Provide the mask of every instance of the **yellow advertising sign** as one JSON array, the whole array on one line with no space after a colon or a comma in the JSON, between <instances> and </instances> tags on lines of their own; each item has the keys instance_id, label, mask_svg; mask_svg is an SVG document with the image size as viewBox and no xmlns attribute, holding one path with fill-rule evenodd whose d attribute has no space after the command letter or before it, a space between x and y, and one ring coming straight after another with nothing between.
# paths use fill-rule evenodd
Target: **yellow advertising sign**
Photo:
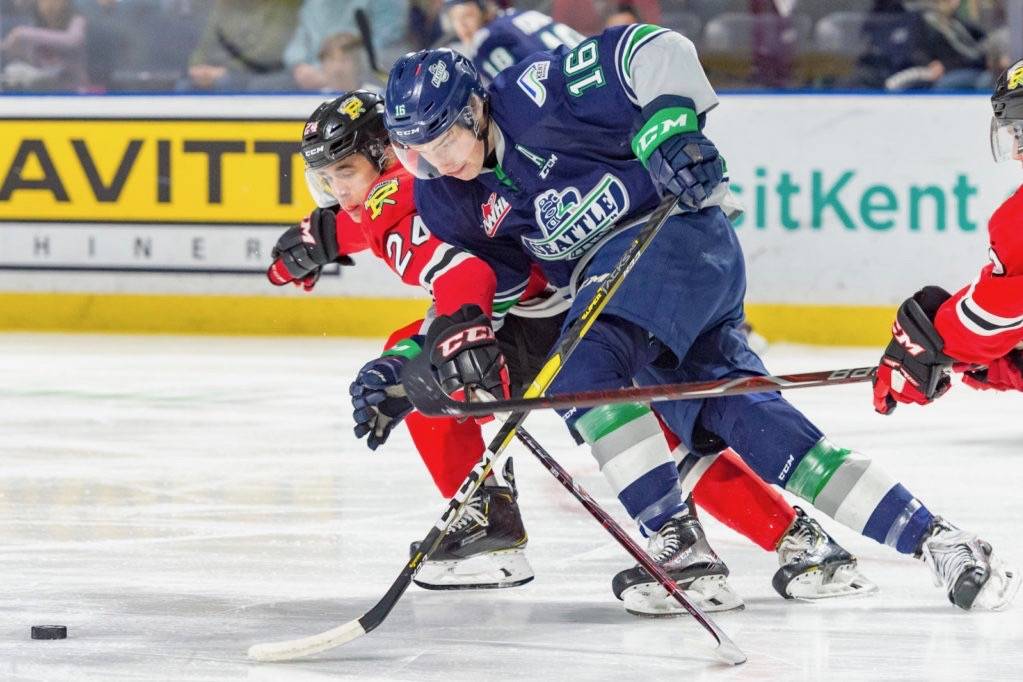
<instances>
[{"instance_id":1,"label":"yellow advertising sign","mask_svg":"<svg viewBox=\"0 0 1023 682\"><path fill-rule=\"evenodd\" d=\"M274 224L294 222L312 206L305 185L299 145L301 121L233 120L101 119L52 120L2 119L0 127L0 221L157 222L219 224Z\"/></svg>"}]
</instances>

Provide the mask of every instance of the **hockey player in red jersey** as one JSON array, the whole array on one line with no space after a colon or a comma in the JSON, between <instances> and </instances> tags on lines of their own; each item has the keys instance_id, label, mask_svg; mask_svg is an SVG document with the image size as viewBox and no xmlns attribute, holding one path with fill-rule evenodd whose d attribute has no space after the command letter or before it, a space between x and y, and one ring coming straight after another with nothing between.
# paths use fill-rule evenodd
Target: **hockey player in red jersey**
<instances>
[{"instance_id":1,"label":"hockey player in red jersey","mask_svg":"<svg viewBox=\"0 0 1023 682\"><path fill-rule=\"evenodd\" d=\"M900 306L893 327L893 338L882 358L874 385L874 408L882 414L890 414L898 403L926 404L943 395L950 387L950 371L964 371L963 382L976 389L1023 390L1023 255L1023 190L1022 186L994 212L989 220L989 263L982 267L976 280L952 295L937 286L924 287ZM1023 163L1023 61L1019 61L1000 77L992 97L991 148L996 161L1014 160Z\"/></svg>"},{"instance_id":2,"label":"hockey player in red jersey","mask_svg":"<svg viewBox=\"0 0 1023 682\"><path fill-rule=\"evenodd\" d=\"M368 250L384 261L404 283L424 288L433 298L432 314L451 314L468 298L490 312L495 298L496 277L490 267L481 260L432 236L416 212L412 194L413 178L394 160L382 122L382 99L371 92L354 91L318 106L304 126L301 149L306 165L307 186L319 206L297 226L288 229L276 244L267 277L277 286L293 283L311 291L325 264L355 265L349 255ZM364 366L352 387L357 437L366 437L371 450L385 441L395 425L408 416L410 430L427 467L445 494L452 495L451 479L461 481L477 460L483 446L478 425L449 419L431 420L413 414L398 380L404 358L419 351L416 341L425 321L419 319L391 336L384 355ZM492 475L469 504L466 513L417 577L417 583L425 587L510 587L528 582L534 575L523 552L527 539L512 486ZM477 518L488 520L486 532L469 543L463 536ZM473 569L467 577L466 561Z\"/></svg>"},{"instance_id":3,"label":"hockey player in red jersey","mask_svg":"<svg viewBox=\"0 0 1023 682\"><path fill-rule=\"evenodd\" d=\"M949 390L951 370L963 371L963 382L974 389L1023 390L1023 229L1023 190L1022 186L993 213L989 221L989 261L973 282L952 295L938 286L926 286L901 304L892 327L892 339L880 361L873 389L874 410L888 416L899 403L928 404ZM974 535L940 520L932 540L924 546L923 558L933 566L957 562L962 565L983 565L987 559L999 581L989 580L977 601L1006 605L1020 586L1020 572L1006 569L993 558L991 545ZM991 150L996 161L1014 160L1023 163L1023 61L1019 61L1000 77L992 97Z\"/></svg>"},{"instance_id":4,"label":"hockey player in red jersey","mask_svg":"<svg viewBox=\"0 0 1023 682\"><path fill-rule=\"evenodd\" d=\"M560 330L563 315L544 280L536 275L517 292L495 292L495 277L490 267L470 254L436 240L419 218L412 197L413 178L389 154L376 95L357 91L318 106L304 128L302 147L309 189L319 205L301 224L286 231L277 244L267 277L276 285L293 283L311 291L325 263L354 264L349 255L368 250L381 259L407 284L424 287L434 297L434 314L450 315L463 303L476 303L493 319L504 323L496 333L505 356L513 359L510 368L511 386L523 389L539 370ZM783 597L813 599L869 592L875 587L858 574L855 558L834 542L814 520L795 510L774 490L762 482L734 453L709 438L707 457L687 453L667 431L685 480L697 503L768 551L778 551L780 567L772 583ZM375 451L402 418L442 496L452 497L485 448L478 423L429 418L412 411L397 381L404 358L417 351L422 319L392 333L383 356L365 365L352 387L357 434ZM466 508L470 509L415 578L419 586L436 589L510 587L532 580L533 574L523 552L527 542L512 487L493 477ZM695 543L722 572L720 581L704 575L686 586L699 592L705 607L717 610L743 605L724 580L727 570L707 544L698 520L691 523ZM660 614L672 601L657 598L632 608L643 613Z\"/></svg>"}]
</instances>

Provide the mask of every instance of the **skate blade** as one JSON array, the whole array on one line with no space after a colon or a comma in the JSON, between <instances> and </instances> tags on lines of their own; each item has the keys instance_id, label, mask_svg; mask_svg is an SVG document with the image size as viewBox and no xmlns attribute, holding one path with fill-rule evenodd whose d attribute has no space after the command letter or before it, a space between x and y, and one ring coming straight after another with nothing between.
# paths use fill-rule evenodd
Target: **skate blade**
<instances>
[{"instance_id":1,"label":"skate blade","mask_svg":"<svg viewBox=\"0 0 1023 682\"><path fill-rule=\"evenodd\" d=\"M1013 600L1020 587L1022 577L1018 569L1012 568L1005 568L1001 563L991 559L991 576L980 591L972 606L971 610L986 610L997 611L1005 609Z\"/></svg>"},{"instance_id":2,"label":"skate blade","mask_svg":"<svg viewBox=\"0 0 1023 682\"><path fill-rule=\"evenodd\" d=\"M805 601L816 601L826 599L846 597L865 596L878 591L878 586L861 575L854 565L844 565L839 567L828 578L828 572L817 568L813 568L801 574L795 578L787 585L786 590L790 598Z\"/></svg>"},{"instance_id":3,"label":"skate blade","mask_svg":"<svg viewBox=\"0 0 1023 682\"><path fill-rule=\"evenodd\" d=\"M530 582L535 576L523 550L509 550L489 553L455 561L425 562L413 580L415 584L425 589L437 590L501 589L519 586Z\"/></svg>"},{"instance_id":4,"label":"skate blade","mask_svg":"<svg viewBox=\"0 0 1023 682\"><path fill-rule=\"evenodd\" d=\"M634 615L645 617L675 617L689 614L681 604L657 583L643 583L627 587L621 595L626 611ZM745 605L742 599L732 590L727 581L727 577L722 575L714 575L697 578L683 588L684 594L697 606L705 612L715 612L742 609Z\"/></svg>"}]
</instances>

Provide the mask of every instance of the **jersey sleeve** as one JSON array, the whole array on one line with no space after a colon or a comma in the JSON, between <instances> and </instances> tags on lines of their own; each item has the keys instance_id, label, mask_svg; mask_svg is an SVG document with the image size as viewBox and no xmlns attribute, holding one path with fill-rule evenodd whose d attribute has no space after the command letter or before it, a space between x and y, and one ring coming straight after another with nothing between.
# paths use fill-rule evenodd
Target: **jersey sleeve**
<instances>
[{"instance_id":1,"label":"jersey sleeve","mask_svg":"<svg viewBox=\"0 0 1023 682\"><path fill-rule=\"evenodd\" d=\"M359 224L352 220L350 216L344 211L339 209L337 213L336 224L336 232L339 255L351 255L369 249L370 245L364 233Z\"/></svg>"},{"instance_id":2,"label":"jersey sleeve","mask_svg":"<svg viewBox=\"0 0 1023 682\"><path fill-rule=\"evenodd\" d=\"M718 98L701 65L694 45L689 39L674 31L652 25L632 25L623 32L617 42L615 50L616 76L632 101L641 108L662 95L676 95L691 99L694 103L697 114L703 114L718 105Z\"/></svg>"},{"instance_id":3,"label":"jersey sleeve","mask_svg":"<svg viewBox=\"0 0 1023 682\"><path fill-rule=\"evenodd\" d=\"M1023 341L1023 232L1017 227L1023 219L1023 187L994 212L989 222L990 247L988 263L971 285L962 289L942 305L935 318L935 326L945 343L945 352L955 359L966 362L984 363L1006 354Z\"/></svg>"},{"instance_id":4,"label":"jersey sleeve","mask_svg":"<svg viewBox=\"0 0 1023 682\"><path fill-rule=\"evenodd\" d=\"M421 286L433 296L437 313L441 315L451 314L464 304L477 304L490 316L497 284L494 272L483 260L439 239L430 232L419 215L415 214L403 218L385 233L385 261L406 284Z\"/></svg>"},{"instance_id":5,"label":"jersey sleeve","mask_svg":"<svg viewBox=\"0 0 1023 682\"><path fill-rule=\"evenodd\" d=\"M361 226L374 251L404 283L421 287L432 295L437 314L451 314L465 303L475 303L490 314L496 285L496 276L485 262L456 246L446 243L431 233L417 209L415 202L415 180L403 170L396 169L386 175L371 189L363 206Z\"/></svg>"}]
</instances>

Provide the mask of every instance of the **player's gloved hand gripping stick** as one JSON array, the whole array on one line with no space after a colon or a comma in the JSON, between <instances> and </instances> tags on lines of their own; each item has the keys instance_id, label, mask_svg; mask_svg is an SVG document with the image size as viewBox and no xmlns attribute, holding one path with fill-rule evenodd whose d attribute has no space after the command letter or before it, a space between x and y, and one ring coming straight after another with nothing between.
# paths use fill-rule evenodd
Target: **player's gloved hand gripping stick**
<instances>
[{"instance_id":1,"label":"player's gloved hand gripping stick","mask_svg":"<svg viewBox=\"0 0 1023 682\"><path fill-rule=\"evenodd\" d=\"M527 413L517 413L511 415L488 446L481 459L471 471L439 520L419 544L419 549L402 570L383 597L361 617L320 634L297 640L254 645L248 651L250 657L262 661L286 660L319 653L354 640L380 625L406 590L422 564L438 546L444 534L457 517L466 502L482 483L503 451L511 441ZM674 197L654 211L614 268L595 293L590 304L563 335L560 343L525 394L529 397L541 395L555 378L563 364L592 325L598 315L675 209ZM719 655L730 663L739 664L747 658L721 630L679 592L675 597L717 641ZM417 374L427 373L435 383L427 354L423 353L418 361L408 363L405 376L412 381ZM673 585L667 575L653 577L663 578Z\"/></svg>"}]
</instances>

